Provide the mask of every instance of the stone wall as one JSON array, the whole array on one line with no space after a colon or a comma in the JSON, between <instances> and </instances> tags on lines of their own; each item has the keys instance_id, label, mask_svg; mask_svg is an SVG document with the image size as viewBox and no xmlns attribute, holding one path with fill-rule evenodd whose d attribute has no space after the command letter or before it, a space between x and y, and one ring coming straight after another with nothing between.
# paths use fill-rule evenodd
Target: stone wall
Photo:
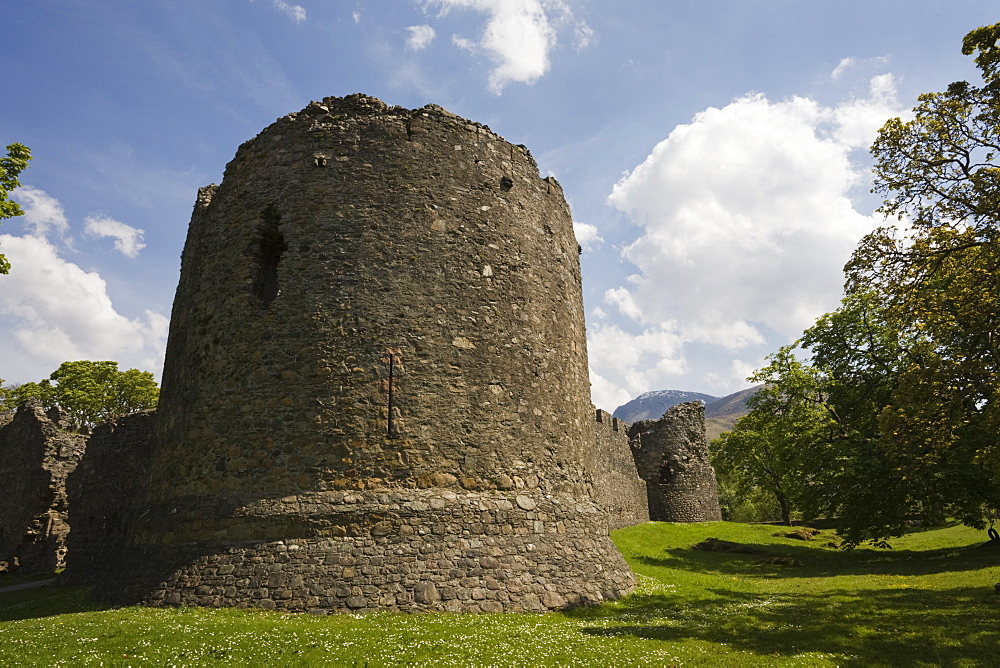
<instances>
[{"instance_id":1,"label":"stone wall","mask_svg":"<svg viewBox=\"0 0 1000 668\"><path fill-rule=\"evenodd\" d=\"M646 484L638 475L631 451L627 430L628 424L597 408L595 414L595 442L599 458L597 490L601 505L608 510L610 527L614 529L635 525L649 521Z\"/></svg>"},{"instance_id":2,"label":"stone wall","mask_svg":"<svg viewBox=\"0 0 1000 668\"><path fill-rule=\"evenodd\" d=\"M85 436L65 431L61 426L61 417L56 411L47 414L38 400L29 400L19 406L12 419L0 428L0 487L3 497L0 507L0 570L28 572L51 572L63 566L66 551L67 517L66 477L73 471L83 454L85 446Z\"/></svg>"},{"instance_id":3,"label":"stone wall","mask_svg":"<svg viewBox=\"0 0 1000 668\"><path fill-rule=\"evenodd\" d=\"M704 405L699 401L680 404L668 409L659 420L637 422L629 427L633 456L639 476L646 481L649 506L649 518L654 521L687 522L717 521L722 519L714 470L709 463L704 418Z\"/></svg>"},{"instance_id":4,"label":"stone wall","mask_svg":"<svg viewBox=\"0 0 1000 668\"><path fill-rule=\"evenodd\" d=\"M578 252L569 209L556 180L542 177L527 150L434 105L411 111L357 95L323 100L281 119L241 146L220 184L200 190L187 238L168 340L148 497L127 560L137 568L107 587L146 603L248 604L294 610L489 608L532 609L536 596L546 607L619 596L632 586L632 574L608 536L608 520L595 489L598 461L592 424ZM455 593L455 599L419 594L431 587ZM322 595L334 584L350 596Z\"/></svg>"},{"instance_id":5,"label":"stone wall","mask_svg":"<svg viewBox=\"0 0 1000 668\"><path fill-rule=\"evenodd\" d=\"M69 504L68 520L71 528L67 541L66 569L60 578L63 583L93 582L110 568L124 547L129 530L141 509L140 503L144 496L151 450L151 438L155 412L147 411L111 419L97 426L87 440L86 450L78 466L67 478L66 487Z\"/></svg>"},{"instance_id":6,"label":"stone wall","mask_svg":"<svg viewBox=\"0 0 1000 668\"><path fill-rule=\"evenodd\" d=\"M147 542L139 556L122 562L114 577L127 586L118 590L112 600L127 602L142 598L148 604L252 607L317 613L385 610L470 612L533 611L592 603L619 596L631 586L632 573L608 568L620 556L606 538L606 520L600 510L590 503L575 504L565 497L545 498L534 491L521 493L475 492L432 488L428 489L326 492L319 497L264 498L232 515L247 518L242 526L229 525L227 533L270 537L262 540L232 542L222 551L206 539L164 549ZM219 530L206 526L206 537Z\"/></svg>"}]
</instances>

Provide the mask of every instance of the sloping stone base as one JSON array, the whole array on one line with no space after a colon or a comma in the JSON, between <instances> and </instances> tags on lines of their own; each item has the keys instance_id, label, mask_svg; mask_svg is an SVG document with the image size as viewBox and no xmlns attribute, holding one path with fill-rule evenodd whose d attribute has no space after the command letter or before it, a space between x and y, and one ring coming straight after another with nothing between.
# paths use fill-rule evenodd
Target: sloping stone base
<instances>
[{"instance_id":1,"label":"sloping stone base","mask_svg":"<svg viewBox=\"0 0 1000 668\"><path fill-rule=\"evenodd\" d=\"M123 559L97 590L117 603L259 608L318 613L359 612L378 610L470 612L537 611L598 603L627 594L636 580L607 533L606 516L591 501L581 502L568 495L537 496L527 493L453 491L441 488L417 490L334 492L256 501L215 519L177 512L182 521L157 545L148 532L137 537L142 543ZM187 531L238 535L247 529L278 532L280 523L286 525L286 538L268 540L179 542Z\"/></svg>"}]
</instances>

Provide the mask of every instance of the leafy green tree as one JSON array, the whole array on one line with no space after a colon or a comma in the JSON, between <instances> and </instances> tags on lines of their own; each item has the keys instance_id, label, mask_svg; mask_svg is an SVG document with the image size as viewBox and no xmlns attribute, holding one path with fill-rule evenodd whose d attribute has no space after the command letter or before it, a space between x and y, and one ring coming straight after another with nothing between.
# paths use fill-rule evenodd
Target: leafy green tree
<instances>
[{"instance_id":1,"label":"leafy green tree","mask_svg":"<svg viewBox=\"0 0 1000 668\"><path fill-rule=\"evenodd\" d=\"M734 491L749 497L761 490L773 497L778 506L782 522L790 526L792 511L798 509L808 466L804 456L819 438L830 418L825 409L821 388L823 379L815 368L802 363L796 359L790 345L769 357L770 365L756 372L748 381L767 384L748 401L750 413L738 420L732 431L723 433L713 444L713 464L723 476L727 476Z\"/></svg>"},{"instance_id":2,"label":"leafy green tree","mask_svg":"<svg viewBox=\"0 0 1000 668\"><path fill-rule=\"evenodd\" d=\"M0 220L24 214L18 204L9 198L10 192L21 185L18 178L22 171L26 169L31 158L29 148L17 142L6 146L7 156L0 159ZM0 275L9 273L10 265L4 254L0 254Z\"/></svg>"},{"instance_id":3,"label":"leafy green tree","mask_svg":"<svg viewBox=\"0 0 1000 668\"><path fill-rule=\"evenodd\" d=\"M800 500L805 516L837 518L840 535L849 546L868 541L885 546L889 538L900 535L915 518L937 519L938 504L931 504L923 493L906 474L902 453L886 446L880 417L897 392L899 372L920 361L914 355L926 340L922 333L900 331L887 319L884 306L876 294L856 294L845 297L839 309L818 319L817 323L804 333L801 344L811 355L813 365L822 370L822 401L830 418L825 431L808 453L810 483Z\"/></svg>"},{"instance_id":4,"label":"leafy green tree","mask_svg":"<svg viewBox=\"0 0 1000 668\"><path fill-rule=\"evenodd\" d=\"M801 437L790 438L789 408L763 403L747 415L744 431L772 440L770 459L779 462L786 453L773 445L795 444L802 480L791 497L805 517L834 516L849 545L867 540L880 544L902 532L913 517L932 522L951 514L979 528L997 517L1000 502L1000 142L1000 23L971 31L964 40L963 53L976 56L984 84L952 83L945 92L920 95L912 120L889 119L872 147L876 177L873 191L886 196L880 212L900 222L874 231L863 240L845 268L847 296L839 309L821 318L802 337L800 346L811 354L809 377L815 380L812 397L824 410L802 414ZM772 397L794 398L801 384L795 363L774 366L785 350L755 380L767 380Z\"/></svg>"},{"instance_id":5,"label":"leafy green tree","mask_svg":"<svg viewBox=\"0 0 1000 668\"><path fill-rule=\"evenodd\" d=\"M15 406L13 396L13 392L16 386L8 385L6 381L0 378L0 411L12 410Z\"/></svg>"},{"instance_id":6,"label":"leafy green tree","mask_svg":"<svg viewBox=\"0 0 1000 668\"><path fill-rule=\"evenodd\" d=\"M805 519L836 518L840 535L848 546L867 541L884 546L916 519L932 523L949 513L961 512L967 498L981 504L987 497L982 472L970 466L969 451L951 446L931 457L927 441L902 443L890 424L910 393L911 369L926 369L934 346L921 328L897 329L876 294L859 294L846 297L838 310L819 318L798 343L811 359L808 363L796 359L791 346L783 348L750 380L768 383L734 430L716 442L716 463L724 473L738 472L748 489L764 489L775 495L786 509L797 510ZM938 428L945 420L927 421Z\"/></svg>"},{"instance_id":7,"label":"leafy green tree","mask_svg":"<svg viewBox=\"0 0 1000 668\"><path fill-rule=\"evenodd\" d=\"M808 364L797 360L785 347L751 380L768 383L767 390L721 445L719 461L724 470L738 470L757 487L782 493L806 517L834 517L848 545L869 541L883 545L917 517L928 523L950 515L978 528L994 521L1000 508L1000 161L1000 23L970 31L963 43L963 53L975 56L984 84L952 83L945 92L920 95L912 120L889 119L871 149L876 161L874 191L886 197L880 211L900 223L876 230L862 240L845 269L847 295L839 309L822 317L803 336L799 345L812 356Z\"/></svg>"},{"instance_id":8,"label":"leafy green tree","mask_svg":"<svg viewBox=\"0 0 1000 668\"><path fill-rule=\"evenodd\" d=\"M781 521L780 509L773 495L755 485L745 483L740 476L722 472L717 468L716 473L719 501L723 519L727 521L742 523L756 523Z\"/></svg>"},{"instance_id":9,"label":"leafy green tree","mask_svg":"<svg viewBox=\"0 0 1000 668\"><path fill-rule=\"evenodd\" d=\"M996 88L1000 82L1000 42L1000 23L988 26L980 27L969 32L963 39L962 52L965 56L976 54L975 61L981 71L986 86L990 88Z\"/></svg>"},{"instance_id":10,"label":"leafy green tree","mask_svg":"<svg viewBox=\"0 0 1000 668\"><path fill-rule=\"evenodd\" d=\"M888 325L913 343L907 345L907 358L894 373L892 395L878 413L882 449L895 455L908 482L928 503L954 513L975 527L995 518L1000 502L996 490L1000 481L1000 201L1000 51L1000 23L970 31L963 43L963 53L975 56L984 81L981 87L963 81L951 84L945 92L921 95L911 122L893 118L884 125L871 151L876 159L874 191L887 196L881 211L907 223L902 230L895 226L877 230L863 240L846 269L848 294L869 293L881 302Z\"/></svg>"},{"instance_id":11,"label":"leafy green tree","mask_svg":"<svg viewBox=\"0 0 1000 668\"><path fill-rule=\"evenodd\" d=\"M24 383L11 388L6 392L8 407L13 408L28 399L38 399L49 408L53 403L53 388L46 379L38 383L34 382Z\"/></svg>"},{"instance_id":12,"label":"leafy green tree","mask_svg":"<svg viewBox=\"0 0 1000 668\"><path fill-rule=\"evenodd\" d=\"M841 535L849 546L868 540L884 545L886 538L901 534L914 510L900 490L900 474L879 446L878 415L893 389L893 376L904 354L897 335L881 315L878 302L869 294L846 297L839 309L820 318L797 344L810 358L808 362L797 359L793 346L784 347L769 358L771 362L748 380L767 385L750 404L750 412L719 442L716 462L724 472L740 470L746 483L774 494L782 508L784 522L794 510L807 519L838 518Z\"/></svg>"},{"instance_id":13,"label":"leafy green tree","mask_svg":"<svg viewBox=\"0 0 1000 668\"><path fill-rule=\"evenodd\" d=\"M152 374L134 369L119 372L117 361L75 361L64 363L47 379L37 383L25 383L12 390L9 395L15 403L31 398L39 399L46 408L58 407L67 413L72 422L83 427L90 427L106 419L156 407L159 389Z\"/></svg>"}]
</instances>

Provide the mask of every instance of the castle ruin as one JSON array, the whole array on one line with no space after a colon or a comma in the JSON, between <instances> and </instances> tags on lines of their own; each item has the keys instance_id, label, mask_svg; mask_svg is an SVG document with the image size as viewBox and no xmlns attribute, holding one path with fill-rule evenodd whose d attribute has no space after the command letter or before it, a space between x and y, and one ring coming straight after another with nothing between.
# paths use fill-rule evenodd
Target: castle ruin
<instances>
[{"instance_id":1,"label":"castle ruin","mask_svg":"<svg viewBox=\"0 0 1000 668\"><path fill-rule=\"evenodd\" d=\"M66 539L68 534L66 480L77 466L84 453L86 440L84 436L66 431L62 415L57 411L46 412L38 400L28 400L14 413L0 413L0 487L4 498L0 505L0 571L17 570L24 572L51 572L65 565Z\"/></svg>"},{"instance_id":2,"label":"castle ruin","mask_svg":"<svg viewBox=\"0 0 1000 668\"><path fill-rule=\"evenodd\" d=\"M655 519L686 522L719 519L714 474L705 458L704 415L689 407L632 427L590 406L579 260L569 211L556 180L542 177L528 151L434 105L411 111L363 95L325 99L284 117L241 146L220 184L200 189L191 222L173 311L158 411L113 419L82 440L66 466L71 531L65 582L99 582L97 594L120 603L251 607L320 613L375 610L522 611L553 609L617 598L633 587L634 577L608 536L609 530ZM22 407L10 425L0 428L0 441L24 437L18 422ZM0 537L21 533L19 518L0 518ZM32 483L31 462L22 462L21 476ZM666 517L663 508L695 509Z\"/></svg>"},{"instance_id":3,"label":"castle ruin","mask_svg":"<svg viewBox=\"0 0 1000 668\"><path fill-rule=\"evenodd\" d=\"M628 429L632 452L638 474L646 483L650 521L693 522L718 521L722 519L715 472L709 462L704 418L705 408L702 402L696 401L676 405L668 409L660 419L641 421L630 425Z\"/></svg>"},{"instance_id":4,"label":"castle ruin","mask_svg":"<svg viewBox=\"0 0 1000 668\"><path fill-rule=\"evenodd\" d=\"M172 316L145 508L113 583L119 600L141 600L147 604L240 605L313 612L376 609L477 611L536 610L616 598L630 589L634 577L608 536L608 519L595 497L596 470L578 253L569 210L554 178L542 179L528 151L434 105L411 111L355 94L316 102L278 121L241 146L219 185L201 189L190 226Z\"/></svg>"},{"instance_id":5,"label":"castle ruin","mask_svg":"<svg viewBox=\"0 0 1000 668\"><path fill-rule=\"evenodd\" d=\"M96 426L87 439L85 451L76 468L66 479L66 495L68 502L68 523L71 529L66 539L67 561L61 580L65 584L87 583L96 581L109 571L126 546L131 524L141 514L152 444L152 428L155 417L155 411L145 411L110 419Z\"/></svg>"},{"instance_id":6,"label":"castle ruin","mask_svg":"<svg viewBox=\"0 0 1000 668\"><path fill-rule=\"evenodd\" d=\"M650 520L647 499L647 484L637 473L632 445L628 433L628 424L597 408L595 415L595 448L599 461L599 482L596 486L600 503L608 514L610 529L616 529L644 523Z\"/></svg>"}]
</instances>

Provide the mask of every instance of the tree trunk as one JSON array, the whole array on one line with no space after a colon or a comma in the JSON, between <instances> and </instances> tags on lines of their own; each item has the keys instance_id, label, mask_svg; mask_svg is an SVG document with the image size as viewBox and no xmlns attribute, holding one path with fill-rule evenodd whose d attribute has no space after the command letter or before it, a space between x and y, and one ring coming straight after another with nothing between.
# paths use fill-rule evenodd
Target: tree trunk
<instances>
[{"instance_id":1,"label":"tree trunk","mask_svg":"<svg viewBox=\"0 0 1000 668\"><path fill-rule=\"evenodd\" d=\"M783 495L776 495L780 510L782 522L785 526L791 526L790 513L790 509L786 500Z\"/></svg>"}]
</instances>

